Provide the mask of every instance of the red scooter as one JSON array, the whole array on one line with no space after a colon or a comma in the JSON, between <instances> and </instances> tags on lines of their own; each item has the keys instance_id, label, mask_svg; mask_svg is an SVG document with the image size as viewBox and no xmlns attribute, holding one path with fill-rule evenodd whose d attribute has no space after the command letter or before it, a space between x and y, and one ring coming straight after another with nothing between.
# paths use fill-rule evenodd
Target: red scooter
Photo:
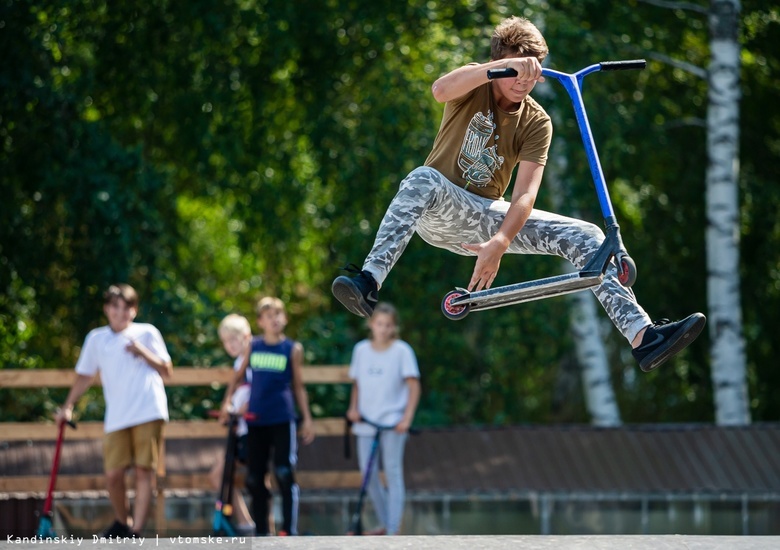
<instances>
[{"instance_id":1,"label":"red scooter","mask_svg":"<svg viewBox=\"0 0 780 550\"><path fill-rule=\"evenodd\" d=\"M36 536L42 539L56 538L56 534L53 529L53 496L57 478L61 453L61 449L64 436L65 424L69 425L71 428L76 429L76 424L72 421L68 421L60 424L56 443L54 456L47 493L42 512L41 512Z\"/></svg>"}]
</instances>

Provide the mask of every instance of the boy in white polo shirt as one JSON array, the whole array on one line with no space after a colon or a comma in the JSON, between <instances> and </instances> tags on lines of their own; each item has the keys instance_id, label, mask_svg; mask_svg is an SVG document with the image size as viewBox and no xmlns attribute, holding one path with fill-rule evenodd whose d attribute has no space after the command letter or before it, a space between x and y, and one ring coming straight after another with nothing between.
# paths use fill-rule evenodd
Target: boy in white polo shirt
<instances>
[{"instance_id":1,"label":"boy in white polo shirt","mask_svg":"<svg viewBox=\"0 0 780 550\"><path fill-rule=\"evenodd\" d=\"M153 482L162 441L162 427L169 417L163 379L172 376L172 363L160 332L150 324L133 322L137 314L138 298L136 291L128 284L111 285L104 295L104 312L110 324L91 330L85 340L75 369L78 375L62 407L54 417L58 424L71 419L73 405L90 386L96 374L100 373L106 407L104 422L104 465L109 496L115 515L115 522L101 535L105 537L128 537L140 534L147 519L151 503ZM134 466L136 493L132 528L127 525L128 508L124 475L127 469Z\"/></svg>"}]
</instances>

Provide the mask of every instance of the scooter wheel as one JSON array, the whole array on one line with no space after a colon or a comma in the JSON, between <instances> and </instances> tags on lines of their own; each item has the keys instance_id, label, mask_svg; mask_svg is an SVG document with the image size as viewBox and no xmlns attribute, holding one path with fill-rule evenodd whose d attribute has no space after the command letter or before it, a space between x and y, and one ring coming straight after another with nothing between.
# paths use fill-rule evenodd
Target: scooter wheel
<instances>
[{"instance_id":1,"label":"scooter wheel","mask_svg":"<svg viewBox=\"0 0 780 550\"><path fill-rule=\"evenodd\" d=\"M465 317L470 312L470 307L468 304L464 305L454 305L451 303L453 299L465 295L457 290L453 290L446 294L441 305L441 309L446 318L453 320L459 320Z\"/></svg>"},{"instance_id":2,"label":"scooter wheel","mask_svg":"<svg viewBox=\"0 0 780 550\"><path fill-rule=\"evenodd\" d=\"M636 282L637 274L637 270L636 265L632 258L626 255L622 255L618 261L619 269L618 278L619 282L625 287L631 287Z\"/></svg>"}]
</instances>

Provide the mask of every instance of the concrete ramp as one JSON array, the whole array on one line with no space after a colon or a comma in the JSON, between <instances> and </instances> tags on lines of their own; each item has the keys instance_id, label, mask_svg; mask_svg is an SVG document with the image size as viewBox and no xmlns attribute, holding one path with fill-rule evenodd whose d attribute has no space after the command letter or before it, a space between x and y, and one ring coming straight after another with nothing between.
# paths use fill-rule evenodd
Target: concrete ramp
<instances>
[{"instance_id":1,"label":"concrete ramp","mask_svg":"<svg viewBox=\"0 0 780 550\"><path fill-rule=\"evenodd\" d=\"M661 535L621 535L601 536L577 535L561 536L552 535L548 536L411 536L389 537L317 537L253 539L253 548L312 550L395 550L399 549L420 550L550 550L554 549L581 550L749 550L780 549L780 537L700 536Z\"/></svg>"},{"instance_id":2,"label":"concrete ramp","mask_svg":"<svg viewBox=\"0 0 780 550\"><path fill-rule=\"evenodd\" d=\"M409 536L387 537L285 537L228 539L212 537L164 537L122 541L93 540L86 538L81 541L68 539L59 542L24 539L0 540L0 548L38 550L43 547L75 547L93 550L111 550L120 548L169 549L217 549L332 550L396 550L400 549L421 550L607 550L780 550L780 537L748 536L610 535L606 536L574 535L565 536L552 535L548 536Z\"/></svg>"}]
</instances>

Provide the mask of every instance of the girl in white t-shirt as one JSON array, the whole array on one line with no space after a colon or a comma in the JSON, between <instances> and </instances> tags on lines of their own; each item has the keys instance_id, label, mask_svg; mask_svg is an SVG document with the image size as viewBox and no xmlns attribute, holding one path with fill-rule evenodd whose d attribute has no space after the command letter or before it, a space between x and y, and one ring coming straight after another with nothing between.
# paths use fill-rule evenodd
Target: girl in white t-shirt
<instances>
[{"instance_id":1,"label":"girl in white t-shirt","mask_svg":"<svg viewBox=\"0 0 780 550\"><path fill-rule=\"evenodd\" d=\"M368 493L373 503L380 526L368 534L384 534L393 535L399 532L405 500L405 488L403 474L403 457L405 444L420 396L419 370L414 352L408 344L398 338L398 314L394 307L386 303L378 303L368 323L371 334L370 338L360 342L354 347L349 374L353 381L348 417L354 424L353 431L357 439L358 459L361 472L365 472L376 429L360 420L362 418L380 426L395 426L392 430L384 430L380 437L379 456L374 464L368 484ZM380 462L385 474L387 488L381 486L378 474Z\"/></svg>"}]
</instances>

